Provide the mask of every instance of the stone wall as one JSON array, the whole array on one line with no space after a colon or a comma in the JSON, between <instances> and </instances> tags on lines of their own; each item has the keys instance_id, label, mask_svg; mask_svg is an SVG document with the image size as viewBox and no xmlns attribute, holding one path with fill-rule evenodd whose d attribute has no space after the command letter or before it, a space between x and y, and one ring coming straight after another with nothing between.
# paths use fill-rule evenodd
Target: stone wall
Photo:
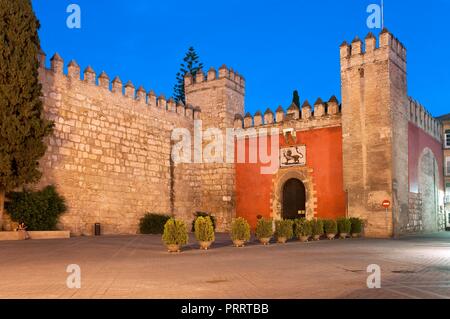
<instances>
[{"instance_id":1,"label":"stone wall","mask_svg":"<svg viewBox=\"0 0 450 319\"><path fill-rule=\"evenodd\" d=\"M433 222L435 221L436 225L435 228L431 229L427 228L427 219L430 219L430 214L429 207L425 207L430 204L424 204L423 197L422 193L410 193L409 198L409 205L408 222L402 225L401 232L402 235L410 234L427 233L445 230L446 217L445 214L445 210L442 205L437 208L434 213L435 215Z\"/></svg>"},{"instance_id":2,"label":"stone wall","mask_svg":"<svg viewBox=\"0 0 450 319\"><path fill-rule=\"evenodd\" d=\"M403 234L414 233L418 233L423 231L422 212L423 208L422 203L422 197L420 193L409 193L409 209L407 217L407 222L402 226L400 230Z\"/></svg>"},{"instance_id":3,"label":"stone wall","mask_svg":"<svg viewBox=\"0 0 450 319\"><path fill-rule=\"evenodd\" d=\"M71 231L75 234L92 234L93 224L99 222L105 234L137 233L139 220L145 212L173 214L190 221L198 203L198 196L195 192L198 185L198 173L194 167L175 167L170 161L171 147L171 130L177 126L192 130L194 117L198 116L198 112L167 100L161 95L158 99L153 92L147 93L140 87L137 92L130 81L123 87L119 78L113 79L111 92L108 76L103 73L97 78L93 70L89 67L84 71L84 79L80 79L80 69L74 61L69 64L67 75L63 73L63 60L56 54L51 61L51 69L44 69L45 57L41 57L40 79L43 86L43 95L45 115L56 123L53 135L48 140L48 150L41 162L43 177L38 187L55 183L59 192L66 198L69 210L60 220L60 227Z\"/></svg>"}]
</instances>

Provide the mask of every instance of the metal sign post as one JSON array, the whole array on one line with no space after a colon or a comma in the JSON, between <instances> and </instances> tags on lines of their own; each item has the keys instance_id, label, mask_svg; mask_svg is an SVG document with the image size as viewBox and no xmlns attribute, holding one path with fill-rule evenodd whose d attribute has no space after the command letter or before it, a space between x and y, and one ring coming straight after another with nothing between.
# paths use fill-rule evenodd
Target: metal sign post
<instances>
[{"instance_id":1,"label":"metal sign post","mask_svg":"<svg viewBox=\"0 0 450 319\"><path fill-rule=\"evenodd\" d=\"M382 205L386 210L386 215L388 212L388 210L391 204L392 203L388 200L384 200L382 203Z\"/></svg>"},{"instance_id":2,"label":"metal sign post","mask_svg":"<svg viewBox=\"0 0 450 319\"><path fill-rule=\"evenodd\" d=\"M382 205L386 210L386 216L385 214L384 218L386 222L386 226L388 226L388 224L387 217L389 212L388 211L389 207L391 207L391 201L390 201L386 199L387 200L385 200L381 203L381 207Z\"/></svg>"}]
</instances>

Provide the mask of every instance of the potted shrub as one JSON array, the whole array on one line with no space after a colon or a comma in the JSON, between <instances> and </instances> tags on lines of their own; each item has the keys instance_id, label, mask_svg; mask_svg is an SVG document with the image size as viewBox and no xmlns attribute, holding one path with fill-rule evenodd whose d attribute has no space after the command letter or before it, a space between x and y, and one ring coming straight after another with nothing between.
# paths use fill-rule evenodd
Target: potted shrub
<instances>
[{"instance_id":1,"label":"potted shrub","mask_svg":"<svg viewBox=\"0 0 450 319\"><path fill-rule=\"evenodd\" d=\"M356 238L360 236L362 232L363 221L359 218L350 218L351 226L351 234L353 238Z\"/></svg>"},{"instance_id":2,"label":"potted shrub","mask_svg":"<svg viewBox=\"0 0 450 319\"><path fill-rule=\"evenodd\" d=\"M233 242L234 246L238 247L242 247L246 244L244 243L250 240L250 226L244 218L240 217L232 220L230 236Z\"/></svg>"},{"instance_id":3,"label":"potted shrub","mask_svg":"<svg viewBox=\"0 0 450 319\"><path fill-rule=\"evenodd\" d=\"M313 239L317 241L321 239L320 238L324 233L323 221L319 219L317 219L311 221L312 233Z\"/></svg>"},{"instance_id":4,"label":"potted shrub","mask_svg":"<svg viewBox=\"0 0 450 319\"><path fill-rule=\"evenodd\" d=\"M293 224L294 224L292 220L279 220L275 222L275 234L278 243L287 243L285 242L293 237Z\"/></svg>"},{"instance_id":5,"label":"potted shrub","mask_svg":"<svg viewBox=\"0 0 450 319\"><path fill-rule=\"evenodd\" d=\"M193 232L195 232L195 223L197 218L200 217L209 217L211 220L213 226L214 232L216 228L216 218L212 215L209 213L205 212L201 212L197 211L194 215L194 220L193 218L191 230Z\"/></svg>"},{"instance_id":6,"label":"potted shrub","mask_svg":"<svg viewBox=\"0 0 450 319\"><path fill-rule=\"evenodd\" d=\"M324 220L323 222L324 226L324 230L328 239L330 240L334 239L337 233L337 224L335 220Z\"/></svg>"},{"instance_id":7,"label":"potted shrub","mask_svg":"<svg viewBox=\"0 0 450 319\"><path fill-rule=\"evenodd\" d=\"M347 237L351 230L351 221L347 218L340 218L337 220L338 230L341 238L344 239Z\"/></svg>"},{"instance_id":8,"label":"potted shrub","mask_svg":"<svg viewBox=\"0 0 450 319\"><path fill-rule=\"evenodd\" d=\"M273 235L273 223L272 219L268 219L262 218L258 220L255 234L257 239L264 245L268 245Z\"/></svg>"},{"instance_id":9,"label":"potted shrub","mask_svg":"<svg viewBox=\"0 0 450 319\"><path fill-rule=\"evenodd\" d=\"M307 242L310 236L312 236L312 231L311 222L309 221L304 218L300 218L300 219L295 220L295 236L302 242Z\"/></svg>"},{"instance_id":10,"label":"potted shrub","mask_svg":"<svg viewBox=\"0 0 450 319\"><path fill-rule=\"evenodd\" d=\"M184 222L171 218L165 223L162 239L166 246L169 252L180 252L182 246L188 244L188 234L186 226Z\"/></svg>"},{"instance_id":11,"label":"potted shrub","mask_svg":"<svg viewBox=\"0 0 450 319\"><path fill-rule=\"evenodd\" d=\"M212 221L210 217L202 217L200 216L196 218L195 225L194 224L195 234L196 238L200 245L200 249L207 250L215 240L215 236L214 229Z\"/></svg>"}]
</instances>

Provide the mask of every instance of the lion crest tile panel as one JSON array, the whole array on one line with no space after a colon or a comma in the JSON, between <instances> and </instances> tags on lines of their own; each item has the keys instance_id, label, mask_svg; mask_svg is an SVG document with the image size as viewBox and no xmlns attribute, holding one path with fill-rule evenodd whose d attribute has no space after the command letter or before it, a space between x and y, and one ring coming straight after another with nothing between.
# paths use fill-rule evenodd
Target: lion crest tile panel
<instances>
[{"instance_id":1,"label":"lion crest tile panel","mask_svg":"<svg viewBox=\"0 0 450 319\"><path fill-rule=\"evenodd\" d=\"M281 148L280 153L280 163L281 167L286 167L298 165L301 166L305 166L306 164L306 146L304 145L300 145L298 146L294 146Z\"/></svg>"}]
</instances>

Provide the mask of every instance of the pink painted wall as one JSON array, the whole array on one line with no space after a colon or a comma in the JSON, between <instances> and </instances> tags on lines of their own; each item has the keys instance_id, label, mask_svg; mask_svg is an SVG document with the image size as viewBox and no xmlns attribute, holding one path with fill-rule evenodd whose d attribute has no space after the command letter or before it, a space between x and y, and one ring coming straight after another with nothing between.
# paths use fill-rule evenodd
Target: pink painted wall
<instances>
[{"instance_id":1,"label":"pink painted wall","mask_svg":"<svg viewBox=\"0 0 450 319\"><path fill-rule=\"evenodd\" d=\"M408 165L409 173L409 186L410 192L418 193L418 172L420 156L425 148L429 148L433 153L438 163L439 171L439 189L444 190L444 171L443 164L444 164L442 147L441 143L417 126L415 124L409 123L408 132L409 154L409 161Z\"/></svg>"}]
</instances>

